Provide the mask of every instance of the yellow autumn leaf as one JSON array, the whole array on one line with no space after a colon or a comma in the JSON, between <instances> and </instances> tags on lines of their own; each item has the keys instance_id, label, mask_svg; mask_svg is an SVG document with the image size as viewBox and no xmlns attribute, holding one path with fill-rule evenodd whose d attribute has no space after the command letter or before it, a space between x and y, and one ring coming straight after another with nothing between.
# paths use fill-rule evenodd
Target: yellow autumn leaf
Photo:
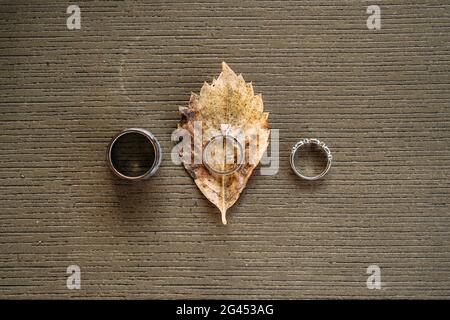
<instances>
[{"instance_id":1,"label":"yellow autumn leaf","mask_svg":"<svg viewBox=\"0 0 450 320\"><path fill-rule=\"evenodd\" d=\"M208 170L203 163L194 163L190 161L183 161L183 165L193 178L200 191L221 211L222 221L226 225L226 212L237 200L245 187L250 176L267 148L269 135L268 120L268 113L263 111L263 102L260 94L254 95L252 83L246 83L241 75L236 75L227 64L223 61L221 75L210 84L205 82L199 94L192 93L188 107L179 108L182 118L178 126L180 128L186 129L192 137L192 141L195 141L194 134L194 122L201 123L201 145L195 145L191 150L191 160L196 156L202 156L201 152L205 145L226 125L228 129L228 135L241 137L244 151L244 161L238 170L229 175L218 175ZM222 159L227 152L221 144L212 145L213 160Z\"/></svg>"}]
</instances>

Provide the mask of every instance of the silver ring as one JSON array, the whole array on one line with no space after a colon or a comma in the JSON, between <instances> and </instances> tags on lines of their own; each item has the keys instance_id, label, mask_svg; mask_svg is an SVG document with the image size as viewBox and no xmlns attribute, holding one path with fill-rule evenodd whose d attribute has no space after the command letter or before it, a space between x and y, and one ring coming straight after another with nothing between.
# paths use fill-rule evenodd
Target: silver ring
<instances>
[{"instance_id":1,"label":"silver ring","mask_svg":"<svg viewBox=\"0 0 450 320\"><path fill-rule=\"evenodd\" d=\"M211 138L207 143L203 151L203 163L208 170L213 173L223 176L231 174L236 171L240 169L243 163L243 157L244 153L243 148L240 142L234 137L230 135L218 135ZM234 167L230 169L226 170L218 170L212 167L208 162L208 150L214 141L220 139L224 139L230 141L238 146L239 151L239 155Z\"/></svg>"},{"instance_id":2,"label":"silver ring","mask_svg":"<svg viewBox=\"0 0 450 320\"><path fill-rule=\"evenodd\" d=\"M140 180L144 180L155 174L159 167L161 162L162 156L161 148L158 140L154 137L152 133L144 129L138 128L129 128L122 131L114 137L109 144L107 151L107 161L110 168L114 174L123 179L135 181ZM115 166L113 157L112 152L116 143L119 139L125 135L134 133L137 133L143 136L150 142L152 147L154 151L154 158L153 162L151 166L144 174L137 176L128 176L123 173Z\"/></svg>"},{"instance_id":3,"label":"silver ring","mask_svg":"<svg viewBox=\"0 0 450 320\"><path fill-rule=\"evenodd\" d=\"M308 139L303 139L297 142L292 148L290 158L290 164L295 174L301 178L312 181L313 180L317 180L321 178L327 174L331 167L332 157L330 149L322 142L320 140L307 138ZM316 145L324 151L327 157L327 163L326 167L322 172L315 176L307 176L302 173L295 165L295 156L297 152L302 146L307 144L311 144Z\"/></svg>"}]
</instances>

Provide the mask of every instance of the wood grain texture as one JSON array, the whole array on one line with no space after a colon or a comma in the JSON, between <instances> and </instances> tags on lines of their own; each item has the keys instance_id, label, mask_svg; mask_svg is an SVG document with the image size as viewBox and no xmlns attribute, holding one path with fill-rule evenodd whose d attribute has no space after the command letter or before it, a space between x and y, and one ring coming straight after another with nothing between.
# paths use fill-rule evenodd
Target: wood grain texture
<instances>
[{"instance_id":1,"label":"wood grain texture","mask_svg":"<svg viewBox=\"0 0 450 320\"><path fill-rule=\"evenodd\" d=\"M450 298L450 174L450 3L444 0L334 1L219 1L80 1L82 30L66 30L67 3L47 1L1 1L0 9L0 298L319 298ZM280 171L274 176L262 176L257 169L240 199L228 214L229 225L222 226L218 210L203 197L183 168L170 162L171 134L179 119L178 107L187 105L191 91L198 92L203 82L219 74L222 59L254 85L255 91L262 94L272 128L280 130ZM149 182L130 184L112 176L105 162L105 149L111 137L121 129L130 126L150 129L159 139L164 151L162 167ZM334 165L325 179L312 183L300 181L290 170L288 159L290 147L302 137L316 137L326 142L333 152ZM380 291L366 289L366 268L373 263L381 266L383 287ZM370 32L366 26L368 4L378 4L382 11L382 30ZM66 289L66 267L72 264L81 266L82 290Z\"/></svg>"}]
</instances>

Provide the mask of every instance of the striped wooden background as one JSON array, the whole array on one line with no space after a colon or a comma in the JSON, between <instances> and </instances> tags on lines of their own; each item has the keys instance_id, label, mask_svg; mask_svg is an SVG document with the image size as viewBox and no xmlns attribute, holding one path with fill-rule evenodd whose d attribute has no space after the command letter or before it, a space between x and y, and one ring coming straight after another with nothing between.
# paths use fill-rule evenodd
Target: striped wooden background
<instances>
[{"instance_id":1,"label":"striped wooden background","mask_svg":"<svg viewBox=\"0 0 450 320\"><path fill-rule=\"evenodd\" d=\"M301 1L168 1L77 1L81 9L81 30L67 30L66 23L68 1L0 1L0 298L290 298L450 298L450 146L450 3L445 0ZM222 226L218 210L205 199L183 168L170 162L171 134L179 119L178 108L187 104L191 91L198 92L203 82L220 74L220 61L226 61L262 94L272 129L280 129L280 166L278 174L264 177L257 170L240 199L229 213L229 225ZM163 163L157 175L148 182L132 184L116 179L105 163L105 149L111 137L121 129L130 126L148 128L158 137L164 150ZM327 178L313 183L300 181L288 167L289 148L302 137L316 137L327 143L333 152L334 164ZM373 4L381 6L382 30L376 31L366 29L367 6ZM368 290L366 268L373 263L381 267L382 290ZM81 267L81 290L66 289L66 267L75 264Z\"/></svg>"}]
</instances>

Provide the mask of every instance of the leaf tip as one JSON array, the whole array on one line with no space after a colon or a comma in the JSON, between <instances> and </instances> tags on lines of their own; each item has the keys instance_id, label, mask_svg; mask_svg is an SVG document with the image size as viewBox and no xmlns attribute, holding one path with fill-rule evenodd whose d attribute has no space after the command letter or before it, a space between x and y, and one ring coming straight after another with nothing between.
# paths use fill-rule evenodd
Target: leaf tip
<instances>
[{"instance_id":1,"label":"leaf tip","mask_svg":"<svg viewBox=\"0 0 450 320\"><path fill-rule=\"evenodd\" d=\"M221 210L221 217L223 225L227 225L226 214L226 210Z\"/></svg>"},{"instance_id":2,"label":"leaf tip","mask_svg":"<svg viewBox=\"0 0 450 320\"><path fill-rule=\"evenodd\" d=\"M222 72L225 74L230 74L234 76L236 76L236 74L234 72L225 61L222 61Z\"/></svg>"}]
</instances>

